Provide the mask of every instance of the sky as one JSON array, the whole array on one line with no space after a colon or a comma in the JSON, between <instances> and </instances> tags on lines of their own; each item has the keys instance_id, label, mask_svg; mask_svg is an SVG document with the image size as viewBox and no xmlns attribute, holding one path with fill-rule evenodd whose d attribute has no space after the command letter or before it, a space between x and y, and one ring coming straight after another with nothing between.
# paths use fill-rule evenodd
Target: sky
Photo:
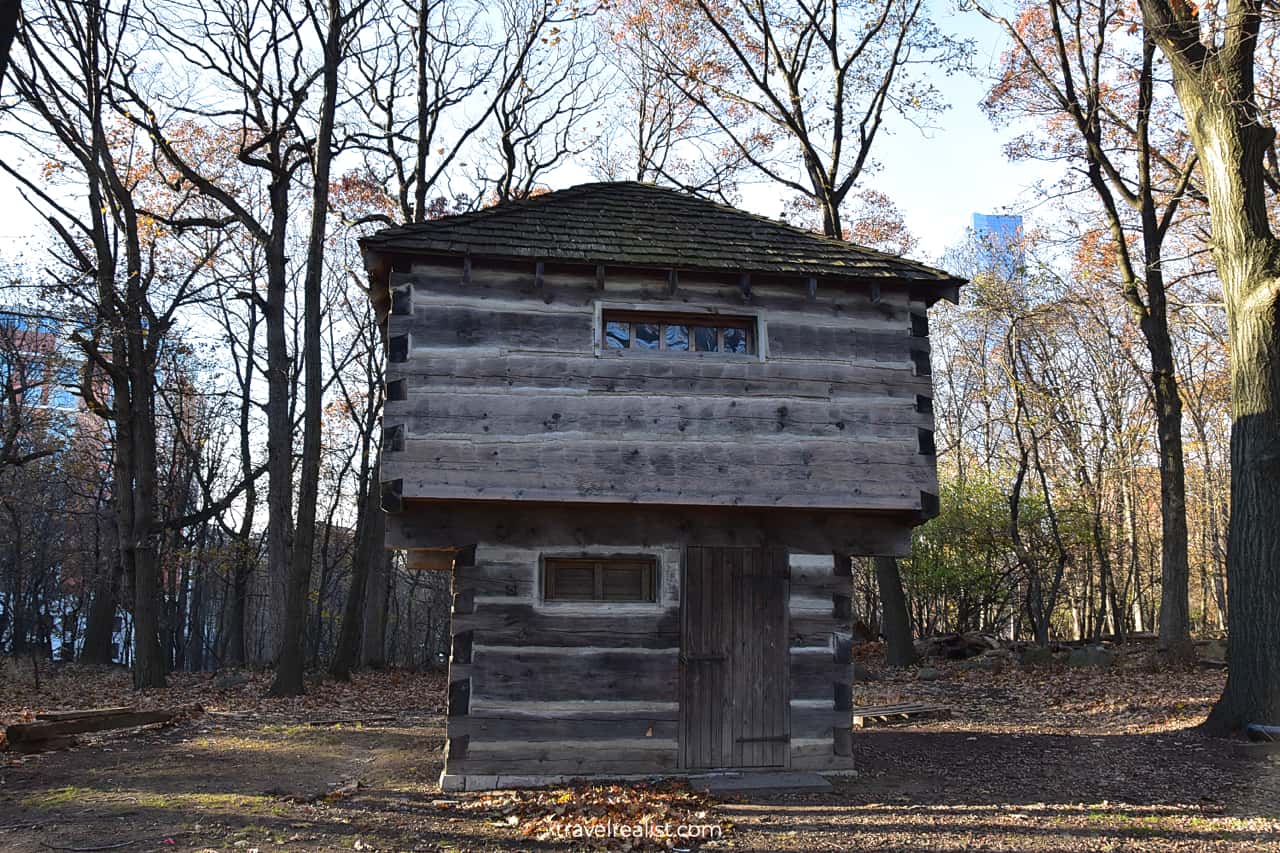
<instances>
[{"instance_id":1,"label":"sky","mask_svg":"<svg viewBox=\"0 0 1280 853\"><path fill-rule=\"evenodd\" d=\"M950 107L935 120L935 128L924 133L900 121L877 138L874 156L882 168L860 180L859 188L880 190L902 209L907 225L919 241L914 254L919 261L937 262L945 251L962 240L973 213L1027 213L1030 205L1029 189L1037 180L1053 177L1044 164L1008 162L1003 147L1012 132L994 128L980 106L1005 40L999 28L974 12L955 12L951 0L934 0L932 13L943 32L976 41L975 74L956 74L935 81ZM9 257L27 253L43 242L48 227L33 215L9 178L0 178L0 243ZM751 182L742 186L742 206L772 218L781 218L781 199L776 187ZM592 179L585 169L570 168L556 173L556 188ZM0 154L12 162L23 159L12 138L0 142Z\"/></svg>"}]
</instances>

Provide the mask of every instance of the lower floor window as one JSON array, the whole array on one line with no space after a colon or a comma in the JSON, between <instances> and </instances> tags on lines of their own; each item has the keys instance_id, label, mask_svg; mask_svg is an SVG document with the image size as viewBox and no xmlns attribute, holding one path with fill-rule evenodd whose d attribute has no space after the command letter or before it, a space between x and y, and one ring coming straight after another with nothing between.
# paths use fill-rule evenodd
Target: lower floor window
<instances>
[{"instance_id":1,"label":"lower floor window","mask_svg":"<svg viewBox=\"0 0 1280 853\"><path fill-rule=\"evenodd\" d=\"M656 602L656 559L644 556L634 556L601 558L587 557L546 557L543 563L543 581L544 601Z\"/></svg>"}]
</instances>

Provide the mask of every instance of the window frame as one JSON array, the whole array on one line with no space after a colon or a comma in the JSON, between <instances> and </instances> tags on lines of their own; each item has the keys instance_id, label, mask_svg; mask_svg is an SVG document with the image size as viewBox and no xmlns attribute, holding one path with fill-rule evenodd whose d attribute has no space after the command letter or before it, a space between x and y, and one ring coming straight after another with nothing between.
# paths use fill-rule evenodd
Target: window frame
<instances>
[{"instance_id":1,"label":"window frame","mask_svg":"<svg viewBox=\"0 0 1280 853\"><path fill-rule=\"evenodd\" d=\"M764 314L760 310L748 308L724 310L719 307L688 305L672 306L626 303L596 302L593 327L593 349L596 357L706 358L729 361L764 361L767 357L767 334ZM666 348L665 334L659 333L659 347L651 349L629 346L625 348L610 348L605 345L607 324L618 319L617 314L627 314L625 321L630 323L647 322L672 325L676 320L681 325L690 327L689 348L685 350L671 350ZM723 350L724 328L745 328L751 335L753 351L745 353L730 353ZM691 327L710 326L717 328L717 351L697 351Z\"/></svg>"},{"instance_id":2,"label":"window frame","mask_svg":"<svg viewBox=\"0 0 1280 853\"><path fill-rule=\"evenodd\" d=\"M541 556L539 569L540 603L553 606L573 605L593 607L603 605L651 606L659 603L660 589L660 561L656 555L645 553L625 553L621 554L545 554ZM604 567L610 563L642 563L642 582L645 598L609 599L603 597L603 585ZM581 568L587 566L593 567L593 598L554 597L555 583L553 579L554 572L561 568Z\"/></svg>"}]
</instances>

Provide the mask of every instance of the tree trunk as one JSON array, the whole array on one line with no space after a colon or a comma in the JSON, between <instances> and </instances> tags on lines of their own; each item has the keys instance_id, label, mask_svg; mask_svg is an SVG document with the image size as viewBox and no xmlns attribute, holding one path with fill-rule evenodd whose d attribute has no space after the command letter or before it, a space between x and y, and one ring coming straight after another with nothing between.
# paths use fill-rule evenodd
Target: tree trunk
<instances>
[{"instance_id":1,"label":"tree trunk","mask_svg":"<svg viewBox=\"0 0 1280 853\"><path fill-rule=\"evenodd\" d=\"M117 513L123 567L132 585L134 650L133 683L136 689L164 687L167 668L164 646L161 640L162 618L162 586L156 544L158 536L153 527L156 495L155 426L152 397L154 366L143 354L143 324L140 318L133 318L124 345L129 348L129 364L121 369L129 378L115 383L117 439Z\"/></svg>"},{"instance_id":2,"label":"tree trunk","mask_svg":"<svg viewBox=\"0 0 1280 853\"><path fill-rule=\"evenodd\" d=\"M1277 336L1277 290L1280 279L1258 284L1255 297L1232 313L1230 345L1234 420L1231 434L1232 506L1227 545L1228 677L1224 692L1205 723L1210 731L1236 731L1251 723L1280 725L1280 611L1280 467L1280 340Z\"/></svg>"},{"instance_id":3,"label":"tree trunk","mask_svg":"<svg viewBox=\"0 0 1280 853\"><path fill-rule=\"evenodd\" d=\"M228 645L224 662L229 666L243 666L247 663L246 644L246 616L248 588L253 566L251 558L248 554L248 543L240 543L246 552L237 562L233 570L233 579L231 593L230 610L226 632Z\"/></svg>"},{"instance_id":4,"label":"tree trunk","mask_svg":"<svg viewBox=\"0 0 1280 853\"><path fill-rule=\"evenodd\" d=\"M276 677L269 691L271 696L296 696L304 693L305 629L315 541L316 507L320 475L323 382L321 353L322 319L322 291L331 159L342 47L343 13L338 0L330 0L326 5L328 17L324 56L322 107L315 145L311 218L304 290L305 316L303 341L306 396L303 421L303 444L297 518L287 585L285 623Z\"/></svg>"},{"instance_id":5,"label":"tree trunk","mask_svg":"<svg viewBox=\"0 0 1280 853\"><path fill-rule=\"evenodd\" d=\"M391 552L381 548L374 555L369 565L366 583L361 645L361 660L364 666L377 669L386 665L386 624L391 575ZM374 541L381 544L385 537L385 514L379 503L377 511L373 514L371 536ZM376 480L371 484L374 493L380 496L379 484Z\"/></svg>"},{"instance_id":6,"label":"tree trunk","mask_svg":"<svg viewBox=\"0 0 1280 853\"><path fill-rule=\"evenodd\" d=\"M266 659L277 659L280 653L287 605L281 580L288 573L292 518L292 488L293 422L291 400L291 361L287 347L286 324L286 306L288 291L285 242L289 207L289 181L287 175L273 177L269 191L272 202L272 223L267 255L267 294L264 314L267 346L267 451L268 455L267 548L266 584L269 598Z\"/></svg>"},{"instance_id":7,"label":"tree trunk","mask_svg":"<svg viewBox=\"0 0 1280 853\"><path fill-rule=\"evenodd\" d=\"M885 636L886 648L886 662L889 666L904 667L914 664L917 659L912 639L908 614L897 559L893 557L874 557L874 562L882 609L881 633Z\"/></svg>"},{"instance_id":8,"label":"tree trunk","mask_svg":"<svg viewBox=\"0 0 1280 853\"><path fill-rule=\"evenodd\" d=\"M1198 14L1166 0L1142 0L1145 23L1169 61L1174 83L1200 162L1210 209L1215 264L1222 286L1228 322L1233 422L1231 436L1231 513L1227 545L1228 677L1224 692L1204 725L1209 732L1237 731L1249 723L1280 724L1280 549L1280 349L1276 315L1280 307L1280 247L1270 229L1263 161L1276 136L1257 107L1254 86L1254 57L1261 20L1261 3L1251 0L1233 5L1217 42L1204 44Z\"/></svg>"},{"instance_id":9,"label":"tree trunk","mask_svg":"<svg viewBox=\"0 0 1280 853\"><path fill-rule=\"evenodd\" d=\"M21 0L0 0L0 82L2 82L7 71L11 49L18 27L21 5Z\"/></svg>"},{"instance_id":10,"label":"tree trunk","mask_svg":"<svg viewBox=\"0 0 1280 853\"><path fill-rule=\"evenodd\" d=\"M192 562L191 575L192 590L188 613L188 623L186 653L186 666L189 671L200 671L204 669L205 653L205 615L204 611L205 589L205 575L204 560L205 540L207 528L202 526L199 546L196 557Z\"/></svg>"},{"instance_id":11,"label":"tree trunk","mask_svg":"<svg viewBox=\"0 0 1280 853\"><path fill-rule=\"evenodd\" d=\"M361 615L365 610L366 588L371 566L381 559L383 550L382 537L373 535L381 532L381 525L375 524L374 517L381 514L378 467L376 463L366 474L365 498L358 540L354 553L351 581L345 603L340 629L330 673L336 679L346 681L359 661L361 634Z\"/></svg>"},{"instance_id":12,"label":"tree trunk","mask_svg":"<svg viewBox=\"0 0 1280 853\"><path fill-rule=\"evenodd\" d=\"M121 568L116 561L111 567L99 570L86 618L83 644L79 659L81 663L96 664L108 664L112 662L112 641L119 591Z\"/></svg>"},{"instance_id":13,"label":"tree trunk","mask_svg":"<svg viewBox=\"0 0 1280 853\"><path fill-rule=\"evenodd\" d=\"M1186 491L1182 436L1182 409L1175 373L1168 328L1161 311L1159 327L1146 335L1151 356L1156 415L1158 452L1160 461L1161 517L1161 596L1159 614L1159 640L1162 647L1180 657L1189 659L1193 653L1190 640L1188 533L1186 513Z\"/></svg>"}]
</instances>

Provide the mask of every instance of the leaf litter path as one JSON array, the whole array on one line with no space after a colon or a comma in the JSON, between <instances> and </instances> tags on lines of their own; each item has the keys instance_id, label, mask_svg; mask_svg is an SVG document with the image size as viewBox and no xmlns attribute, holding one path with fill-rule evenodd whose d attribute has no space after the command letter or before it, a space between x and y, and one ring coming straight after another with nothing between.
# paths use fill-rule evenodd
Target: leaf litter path
<instances>
[{"instance_id":1,"label":"leaf litter path","mask_svg":"<svg viewBox=\"0 0 1280 853\"><path fill-rule=\"evenodd\" d=\"M1280 850L1280 750L1202 737L1188 730L1220 687L1221 674L1190 669L1167 672L973 671L943 663L941 679L923 684L908 670L857 689L857 701L945 702L958 710L955 720L854 733L856 777L838 780L832 793L693 800L675 788L617 789L611 786L510 795L443 796L436 787L443 741L443 680L440 675L365 674L352 685L320 684L302 701L260 700L270 674L251 675L247 683L219 691L212 676L176 676L173 688L142 695L147 708L196 701L221 712L177 727L93 738L69 751L26 757L5 756L0 769L0 852L33 853L56 847L102 847L127 841L122 850L402 850L449 851L602 849L582 841L556 840L544 830L558 822L647 815L718 824L725 837L701 848L767 851L880 850L923 851L996 850ZM64 668L37 694L10 669L0 684L0 716L9 722L35 711L134 700L122 671ZM394 718L363 725L305 726L307 720L360 716ZM627 849L618 839L607 849Z\"/></svg>"}]
</instances>

